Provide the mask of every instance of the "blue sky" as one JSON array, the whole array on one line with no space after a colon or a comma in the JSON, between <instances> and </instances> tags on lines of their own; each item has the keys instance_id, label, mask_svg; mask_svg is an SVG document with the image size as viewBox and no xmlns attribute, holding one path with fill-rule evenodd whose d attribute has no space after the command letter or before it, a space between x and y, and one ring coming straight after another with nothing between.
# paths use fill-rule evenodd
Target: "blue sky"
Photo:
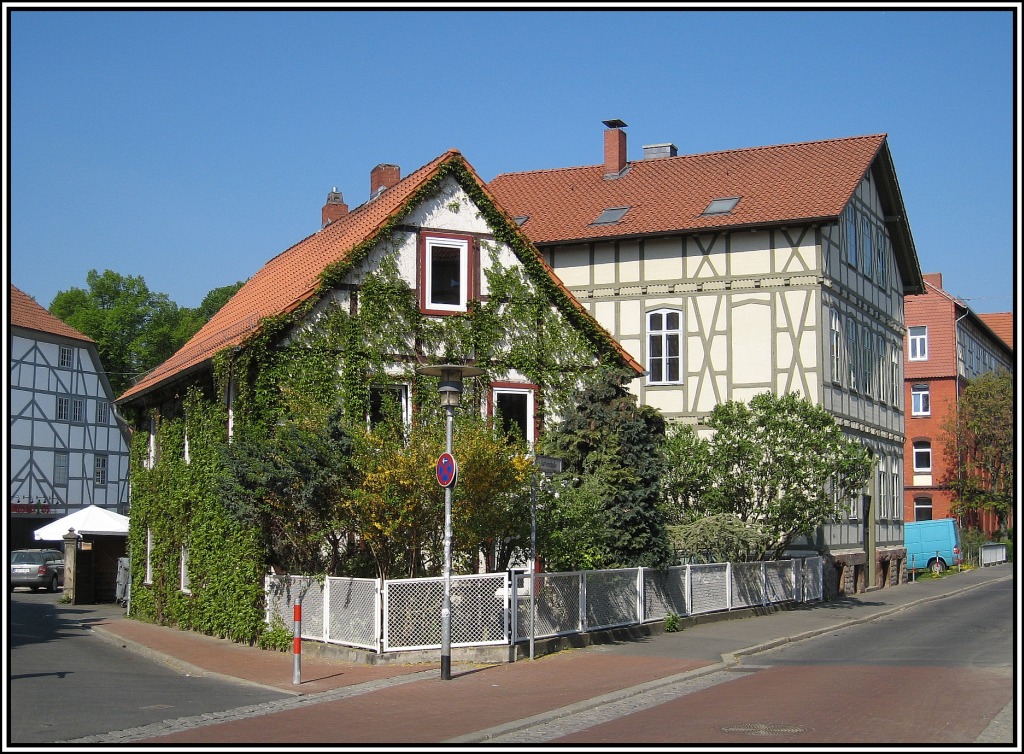
<instances>
[{"instance_id":1,"label":"blue sky","mask_svg":"<svg viewBox=\"0 0 1024 754\"><path fill-rule=\"evenodd\" d=\"M676 5L641 11L610 6L587 10L356 10L346 7L300 11L246 10L35 10L8 3L8 90L9 280L47 307L58 291L84 286L89 269L139 276L181 306L197 306L209 290L251 277L267 260L320 228L320 207L335 186L352 209L368 199L370 170L379 163L398 163L404 176L450 148L458 148L486 181L503 172L601 163L603 120L617 117L628 123L628 159L640 159L644 144L674 142L684 154L886 132L923 272L943 272L945 288L979 312L1008 311L1015 307L1017 170L1015 4L991 6L998 10L818 7L814 9L698 10Z\"/></svg>"}]
</instances>

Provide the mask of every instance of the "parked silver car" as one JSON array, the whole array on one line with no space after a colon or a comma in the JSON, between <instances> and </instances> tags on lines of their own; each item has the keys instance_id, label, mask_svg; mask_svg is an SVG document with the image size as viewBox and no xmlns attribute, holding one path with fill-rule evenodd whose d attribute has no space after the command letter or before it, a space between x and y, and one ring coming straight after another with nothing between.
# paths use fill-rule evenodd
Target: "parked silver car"
<instances>
[{"instance_id":1,"label":"parked silver car","mask_svg":"<svg viewBox=\"0 0 1024 754\"><path fill-rule=\"evenodd\" d=\"M30 587L33 591L44 588L51 592L56 592L59 585L63 586L65 569L63 553L55 550L37 549L39 550L15 550L10 553L10 592L20 586Z\"/></svg>"}]
</instances>

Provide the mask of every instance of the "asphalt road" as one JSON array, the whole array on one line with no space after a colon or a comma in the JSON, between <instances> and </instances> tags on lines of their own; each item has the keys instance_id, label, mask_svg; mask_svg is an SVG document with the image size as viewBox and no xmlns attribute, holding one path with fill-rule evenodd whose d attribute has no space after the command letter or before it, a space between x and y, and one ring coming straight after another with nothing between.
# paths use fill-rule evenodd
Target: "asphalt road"
<instances>
[{"instance_id":1,"label":"asphalt road","mask_svg":"<svg viewBox=\"0 0 1024 754\"><path fill-rule=\"evenodd\" d=\"M662 689L488 740L495 744L613 745L627 742L640 744L791 745L956 745L987 741L994 718L1005 719L997 738L1007 744L1013 735L1005 712L1014 695L1014 581L1001 581L947 599L930 602L887 617L744 657L737 667L682 684L676 689Z\"/></svg>"},{"instance_id":2,"label":"asphalt road","mask_svg":"<svg viewBox=\"0 0 1024 754\"><path fill-rule=\"evenodd\" d=\"M20 590L11 593L8 617L8 712L7 745L46 743L77 738L161 721L169 718L220 711L289 697L283 693L206 677L189 677L130 651L91 632L72 606L55 607L62 594L36 593Z\"/></svg>"},{"instance_id":3,"label":"asphalt road","mask_svg":"<svg viewBox=\"0 0 1024 754\"><path fill-rule=\"evenodd\" d=\"M161 746L310 744L451 743L593 745L643 744L753 746L912 745L937 747L981 743L1004 746L1014 741L1015 581L995 571L951 577L939 591L913 585L880 597L875 605L907 603L866 621L846 619L862 613L871 599L812 606L776 614L693 626L681 632L557 653L536 661L464 669L454 681L444 682L428 671L299 696L210 677L190 677L130 651L87 629L96 612L57 604L60 595L15 593L9 614L11 716L7 743L85 742L135 742ZM775 636L802 636L806 638L738 656L739 664L714 662L714 654L751 646Z\"/></svg>"}]
</instances>

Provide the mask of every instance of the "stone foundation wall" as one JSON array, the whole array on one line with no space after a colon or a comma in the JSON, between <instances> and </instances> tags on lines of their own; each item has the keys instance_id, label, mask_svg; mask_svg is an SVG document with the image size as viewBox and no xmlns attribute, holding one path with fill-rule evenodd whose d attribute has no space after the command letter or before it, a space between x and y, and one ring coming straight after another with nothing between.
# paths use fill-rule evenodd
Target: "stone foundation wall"
<instances>
[{"instance_id":1,"label":"stone foundation wall","mask_svg":"<svg viewBox=\"0 0 1024 754\"><path fill-rule=\"evenodd\" d=\"M856 594L879 588L885 588L905 583L907 579L906 560L906 551L904 547L886 547L877 549L875 555L875 584L868 584L868 571L867 554L863 551L851 551L826 554L824 568L825 575L823 587L826 599Z\"/></svg>"}]
</instances>

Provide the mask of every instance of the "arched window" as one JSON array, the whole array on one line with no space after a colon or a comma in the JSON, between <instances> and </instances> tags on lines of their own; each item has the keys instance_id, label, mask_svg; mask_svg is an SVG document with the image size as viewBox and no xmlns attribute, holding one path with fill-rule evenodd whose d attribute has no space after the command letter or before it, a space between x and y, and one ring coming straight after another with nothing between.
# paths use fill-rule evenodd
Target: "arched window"
<instances>
[{"instance_id":1,"label":"arched window","mask_svg":"<svg viewBox=\"0 0 1024 754\"><path fill-rule=\"evenodd\" d=\"M918 474L931 473L932 469L932 453L931 442L927 440L916 440L913 445L913 456L914 472Z\"/></svg>"},{"instance_id":2,"label":"arched window","mask_svg":"<svg viewBox=\"0 0 1024 754\"><path fill-rule=\"evenodd\" d=\"M662 309L648 313L648 384L677 384L682 382L682 315L678 310Z\"/></svg>"}]
</instances>

